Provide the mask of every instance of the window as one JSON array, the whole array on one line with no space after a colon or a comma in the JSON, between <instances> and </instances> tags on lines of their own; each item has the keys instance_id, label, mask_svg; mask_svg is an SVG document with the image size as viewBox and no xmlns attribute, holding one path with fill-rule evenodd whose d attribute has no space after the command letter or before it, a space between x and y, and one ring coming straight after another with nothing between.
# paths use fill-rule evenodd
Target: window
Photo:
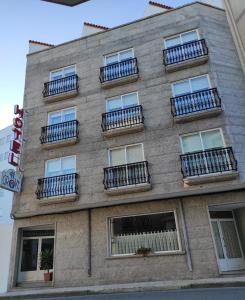
<instances>
[{"instance_id":1,"label":"window","mask_svg":"<svg viewBox=\"0 0 245 300\"><path fill-rule=\"evenodd\" d=\"M138 93L136 92L128 94L108 99L107 100L107 112L111 112L117 110L131 107L135 106L139 104L138 95Z\"/></svg>"},{"instance_id":2,"label":"window","mask_svg":"<svg viewBox=\"0 0 245 300\"><path fill-rule=\"evenodd\" d=\"M63 68L57 70L51 71L50 75L50 79L51 81L56 80L67 77L71 76L76 74L76 69L75 65L71 66L70 66Z\"/></svg>"},{"instance_id":3,"label":"window","mask_svg":"<svg viewBox=\"0 0 245 300\"><path fill-rule=\"evenodd\" d=\"M45 170L45 176L48 177L58 176L67 174L71 174L76 172L76 157L74 156L71 156L67 157L61 157L63 158L54 159L46 161Z\"/></svg>"},{"instance_id":4,"label":"window","mask_svg":"<svg viewBox=\"0 0 245 300\"><path fill-rule=\"evenodd\" d=\"M70 109L66 109L49 113L48 120L48 125L52 125L69 121L75 120L76 118L76 109L74 108L68 108Z\"/></svg>"},{"instance_id":5,"label":"window","mask_svg":"<svg viewBox=\"0 0 245 300\"><path fill-rule=\"evenodd\" d=\"M181 45L194 41L199 40L198 30L193 30L188 32L182 33L173 37L167 38L165 40L165 48L169 48Z\"/></svg>"},{"instance_id":6,"label":"window","mask_svg":"<svg viewBox=\"0 0 245 300\"><path fill-rule=\"evenodd\" d=\"M108 55L105 56L105 66L111 65L112 64L117 63L128 60L132 58L134 58L134 54L133 49L130 49L126 50L115 53Z\"/></svg>"},{"instance_id":7,"label":"window","mask_svg":"<svg viewBox=\"0 0 245 300\"><path fill-rule=\"evenodd\" d=\"M109 219L110 239L110 254L112 255L135 254L139 248L150 248L152 252L172 252L180 250L180 241L176 221L175 212L166 212L164 213L158 213L145 215L141 215L113 218Z\"/></svg>"},{"instance_id":8,"label":"window","mask_svg":"<svg viewBox=\"0 0 245 300\"><path fill-rule=\"evenodd\" d=\"M188 135L183 136L181 137L182 151L184 153L189 153L199 151L204 151L209 149L218 148L223 148L224 146L224 141L222 133L223 132L219 129L216 129L212 130L204 131Z\"/></svg>"},{"instance_id":9,"label":"window","mask_svg":"<svg viewBox=\"0 0 245 300\"><path fill-rule=\"evenodd\" d=\"M137 145L132 145L119 148L117 148L109 150L109 162L110 166L116 166L120 165L127 164L144 161L143 145L141 144L135 144Z\"/></svg>"},{"instance_id":10,"label":"window","mask_svg":"<svg viewBox=\"0 0 245 300\"><path fill-rule=\"evenodd\" d=\"M179 82L173 83L172 88L174 98L175 97L184 95L200 91L209 89L211 87L208 75L203 75L201 76L200 76L184 80Z\"/></svg>"}]
</instances>

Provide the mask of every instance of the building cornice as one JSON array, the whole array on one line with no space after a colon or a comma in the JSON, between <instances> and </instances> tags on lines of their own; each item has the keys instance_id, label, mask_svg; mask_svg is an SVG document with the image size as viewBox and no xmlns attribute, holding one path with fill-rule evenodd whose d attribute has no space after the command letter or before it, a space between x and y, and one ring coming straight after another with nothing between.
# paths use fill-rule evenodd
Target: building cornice
<instances>
[{"instance_id":1,"label":"building cornice","mask_svg":"<svg viewBox=\"0 0 245 300\"><path fill-rule=\"evenodd\" d=\"M16 212L12 212L12 218L16 220L17 219L21 219L47 215L64 214L69 213L91 209L117 206L133 204L138 204L148 202L166 200L164 201L170 200L191 197L198 196L202 196L215 194L222 193L233 192L245 190L245 183L240 184L235 184L231 186L222 186L205 189L190 190L178 192L170 193L158 194L154 196L139 197L137 198L117 199L109 201L100 202L91 204L91 203L87 204L79 205L75 208L57 208L40 211L30 212L22 212L20 213Z\"/></svg>"}]
</instances>

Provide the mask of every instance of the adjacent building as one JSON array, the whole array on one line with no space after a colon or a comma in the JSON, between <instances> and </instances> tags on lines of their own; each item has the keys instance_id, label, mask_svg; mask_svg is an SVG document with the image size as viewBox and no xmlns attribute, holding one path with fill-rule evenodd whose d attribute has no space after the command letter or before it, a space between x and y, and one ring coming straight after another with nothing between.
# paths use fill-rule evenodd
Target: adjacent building
<instances>
[{"instance_id":1,"label":"adjacent building","mask_svg":"<svg viewBox=\"0 0 245 300\"><path fill-rule=\"evenodd\" d=\"M25 118L24 129L25 141L21 160L24 178L22 192L15 196L12 211L14 222L9 283L9 289L16 287L52 286L57 287L163 280L174 280L217 277L232 274L245 274L245 192L245 121L245 80L225 11L219 8L197 2L174 9L165 6L161 12L127 24L110 29L99 26L98 31L78 39L56 46L31 42L31 52L27 57L26 79L24 100ZM45 250L52 254L50 270L53 274L51 281L44 283L40 255Z\"/></svg>"},{"instance_id":2,"label":"adjacent building","mask_svg":"<svg viewBox=\"0 0 245 300\"><path fill-rule=\"evenodd\" d=\"M0 293L6 292L7 288L8 276L10 260L11 242L12 236L13 222L10 216L12 205L13 193L4 189L0 189L0 267L1 270L0 275ZM12 139L12 127L10 126L1 130L0 131L0 172L10 168L10 166L8 163L8 159L11 137Z\"/></svg>"}]
</instances>

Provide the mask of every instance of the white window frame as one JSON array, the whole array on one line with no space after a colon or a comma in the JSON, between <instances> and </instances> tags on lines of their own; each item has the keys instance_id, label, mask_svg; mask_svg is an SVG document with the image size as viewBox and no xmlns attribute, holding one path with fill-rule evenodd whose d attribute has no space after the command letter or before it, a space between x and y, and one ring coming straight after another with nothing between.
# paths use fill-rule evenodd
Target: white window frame
<instances>
[{"instance_id":1,"label":"white window frame","mask_svg":"<svg viewBox=\"0 0 245 300\"><path fill-rule=\"evenodd\" d=\"M194 30L197 34L198 40L200 40L199 30L196 28L197 29L193 29L185 32L181 32L181 33L170 36L164 38L164 49L168 49L166 45L166 40L178 37L180 37L181 44L180 45L186 44L184 42L183 44L182 35L190 32L194 32Z\"/></svg>"},{"instance_id":2,"label":"white window frame","mask_svg":"<svg viewBox=\"0 0 245 300\"><path fill-rule=\"evenodd\" d=\"M47 174L47 166L49 161L58 160L59 158L60 162L60 164L62 159L73 157L74 159L75 157L75 169L74 173L77 173L77 162L76 155L72 155L68 156L61 157L50 159L45 161L45 178L48 177ZM57 176L61 176L63 175L59 175Z\"/></svg>"},{"instance_id":3,"label":"white window frame","mask_svg":"<svg viewBox=\"0 0 245 300\"><path fill-rule=\"evenodd\" d=\"M177 237L179 249L178 250L170 251L157 251L153 253L155 254L164 253L168 254L172 253L175 254L180 253L183 251L180 234L178 218L177 211L176 209L171 209L173 210L168 210L156 212L148 213L132 214L119 216L115 216L107 217L106 228L107 226L107 255L111 257L132 256L136 254L134 253L120 254L115 254L113 255L111 250L113 234L112 219L131 217L143 216L161 214L174 213L175 224L176 226Z\"/></svg>"},{"instance_id":4,"label":"white window frame","mask_svg":"<svg viewBox=\"0 0 245 300\"><path fill-rule=\"evenodd\" d=\"M204 75L194 76L196 77L191 77L181 80L171 83L171 88L173 97L176 97L174 89L174 85L180 83L187 81L188 81L188 82L190 89L190 93L193 93L192 85L191 84L191 80L202 77L206 76L208 80L209 88L210 90L212 87L212 86L209 74L202 74Z\"/></svg>"},{"instance_id":5,"label":"white window frame","mask_svg":"<svg viewBox=\"0 0 245 300\"><path fill-rule=\"evenodd\" d=\"M118 99L120 96L122 106L121 107L120 109L124 109L123 102L123 101L122 97L133 94L136 94L137 101L137 105L139 105L139 98L138 91L134 92L132 92L125 94L120 95L112 97L106 99L106 112L108 112L108 102L114 99Z\"/></svg>"},{"instance_id":6,"label":"white window frame","mask_svg":"<svg viewBox=\"0 0 245 300\"><path fill-rule=\"evenodd\" d=\"M143 160L144 162L145 160L144 147L143 143L138 143L134 144L131 144L123 146L116 147L110 148L108 150L108 163L109 167L114 167L111 164L111 151L119 149L124 149L125 161L127 162L124 164L128 164L127 159L127 153L126 149L129 147L131 147L141 145Z\"/></svg>"},{"instance_id":7,"label":"white window frame","mask_svg":"<svg viewBox=\"0 0 245 300\"><path fill-rule=\"evenodd\" d=\"M107 66L106 60L107 58L108 57L117 55L118 57L117 63L118 63L122 62L119 60L120 54L121 53L131 50L132 50L132 58L134 58L135 57L134 48L129 48L127 49L121 50L119 51L104 55L104 66Z\"/></svg>"},{"instance_id":8,"label":"white window frame","mask_svg":"<svg viewBox=\"0 0 245 300\"><path fill-rule=\"evenodd\" d=\"M75 106L67 108L65 108L60 110L54 111L52 111L48 112L48 115L47 124L50 125L50 118L51 114L58 113L62 113L64 111L74 109L75 113L75 121L77 118L77 107ZM61 123L63 123L62 121Z\"/></svg>"},{"instance_id":9,"label":"white window frame","mask_svg":"<svg viewBox=\"0 0 245 300\"><path fill-rule=\"evenodd\" d=\"M77 74L77 69L76 64L71 65L60 68L56 69L50 71L50 81L54 81L52 79L52 73L60 71L62 71L62 78L66 78L64 76L64 70L68 68L74 67L75 69L75 74Z\"/></svg>"},{"instance_id":10,"label":"white window frame","mask_svg":"<svg viewBox=\"0 0 245 300\"><path fill-rule=\"evenodd\" d=\"M205 132L207 132L219 130L220 132L223 144L223 148L226 148L226 145L222 129L220 128L214 128L212 129L199 131L192 133L184 134L180 136L180 141L182 154L188 154L184 152L183 143L182 138L187 136L196 135L198 134L200 138L202 147L202 151L206 151L208 149L204 149L203 141L202 138L201 134Z\"/></svg>"}]
</instances>

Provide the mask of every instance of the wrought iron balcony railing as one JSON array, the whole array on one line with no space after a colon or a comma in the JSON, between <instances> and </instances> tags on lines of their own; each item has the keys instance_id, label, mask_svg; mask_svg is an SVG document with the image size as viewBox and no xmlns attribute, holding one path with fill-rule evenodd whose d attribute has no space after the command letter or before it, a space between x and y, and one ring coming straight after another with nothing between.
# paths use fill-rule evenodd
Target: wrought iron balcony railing
<instances>
[{"instance_id":1,"label":"wrought iron balcony railing","mask_svg":"<svg viewBox=\"0 0 245 300\"><path fill-rule=\"evenodd\" d=\"M106 190L108 189L121 187L126 186L142 184L146 183L150 183L150 176L148 168L148 162L146 161L142 161L144 162L139 162L122 165L104 168L104 187Z\"/></svg>"},{"instance_id":2,"label":"wrought iron balcony railing","mask_svg":"<svg viewBox=\"0 0 245 300\"><path fill-rule=\"evenodd\" d=\"M41 134L40 138L41 144L51 143L66 140L73 138L78 138L79 134L79 122L76 120L71 120L73 121L69 121L52 125L43 127L41 129Z\"/></svg>"},{"instance_id":3,"label":"wrought iron balcony railing","mask_svg":"<svg viewBox=\"0 0 245 300\"><path fill-rule=\"evenodd\" d=\"M221 173L232 171L237 171L237 162L234 156L232 148L228 147L229 148L216 148L208 150L184 154L180 156L181 160L182 168L181 168L184 178L194 176L199 176L208 174Z\"/></svg>"},{"instance_id":4,"label":"wrought iron balcony railing","mask_svg":"<svg viewBox=\"0 0 245 300\"><path fill-rule=\"evenodd\" d=\"M165 66L169 65L196 58L208 55L208 48L204 39L199 40L190 42L180 45L168 48L164 50L163 49L163 54L164 64Z\"/></svg>"},{"instance_id":5,"label":"wrought iron balcony railing","mask_svg":"<svg viewBox=\"0 0 245 300\"><path fill-rule=\"evenodd\" d=\"M108 65L100 68L100 82L102 83L106 82L125 77L133 75L138 74L139 70L138 69L137 58L131 58L131 59Z\"/></svg>"},{"instance_id":6,"label":"wrought iron balcony railing","mask_svg":"<svg viewBox=\"0 0 245 300\"><path fill-rule=\"evenodd\" d=\"M113 129L121 128L134 125L143 124L144 120L143 114L143 110L141 105L136 105L138 106L135 106L110 112L104 113L102 115L102 123L101 125L103 132L106 131Z\"/></svg>"},{"instance_id":7,"label":"wrought iron balcony railing","mask_svg":"<svg viewBox=\"0 0 245 300\"><path fill-rule=\"evenodd\" d=\"M55 96L59 94L65 93L73 91L77 91L78 93L78 76L76 75L72 75L70 76L55 80L44 83L43 97Z\"/></svg>"},{"instance_id":8,"label":"wrought iron balcony railing","mask_svg":"<svg viewBox=\"0 0 245 300\"><path fill-rule=\"evenodd\" d=\"M176 117L185 115L198 112L204 111L217 108L221 108L221 101L220 97L216 88L211 88L213 89L209 89L196 92L171 98L170 100L171 104L171 111L173 116Z\"/></svg>"},{"instance_id":9,"label":"wrought iron balcony railing","mask_svg":"<svg viewBox=\"0 0 245 300\"><path fill-rule=\"evenodd\" d=\"M38 179L38 181L36 193L37 199L47 198L51 197L67 195L72 194L78 194L78 175L77 173L73 173L71 174L61 175L59 176L49 177Z\"/></svg>"}]
</instances>

